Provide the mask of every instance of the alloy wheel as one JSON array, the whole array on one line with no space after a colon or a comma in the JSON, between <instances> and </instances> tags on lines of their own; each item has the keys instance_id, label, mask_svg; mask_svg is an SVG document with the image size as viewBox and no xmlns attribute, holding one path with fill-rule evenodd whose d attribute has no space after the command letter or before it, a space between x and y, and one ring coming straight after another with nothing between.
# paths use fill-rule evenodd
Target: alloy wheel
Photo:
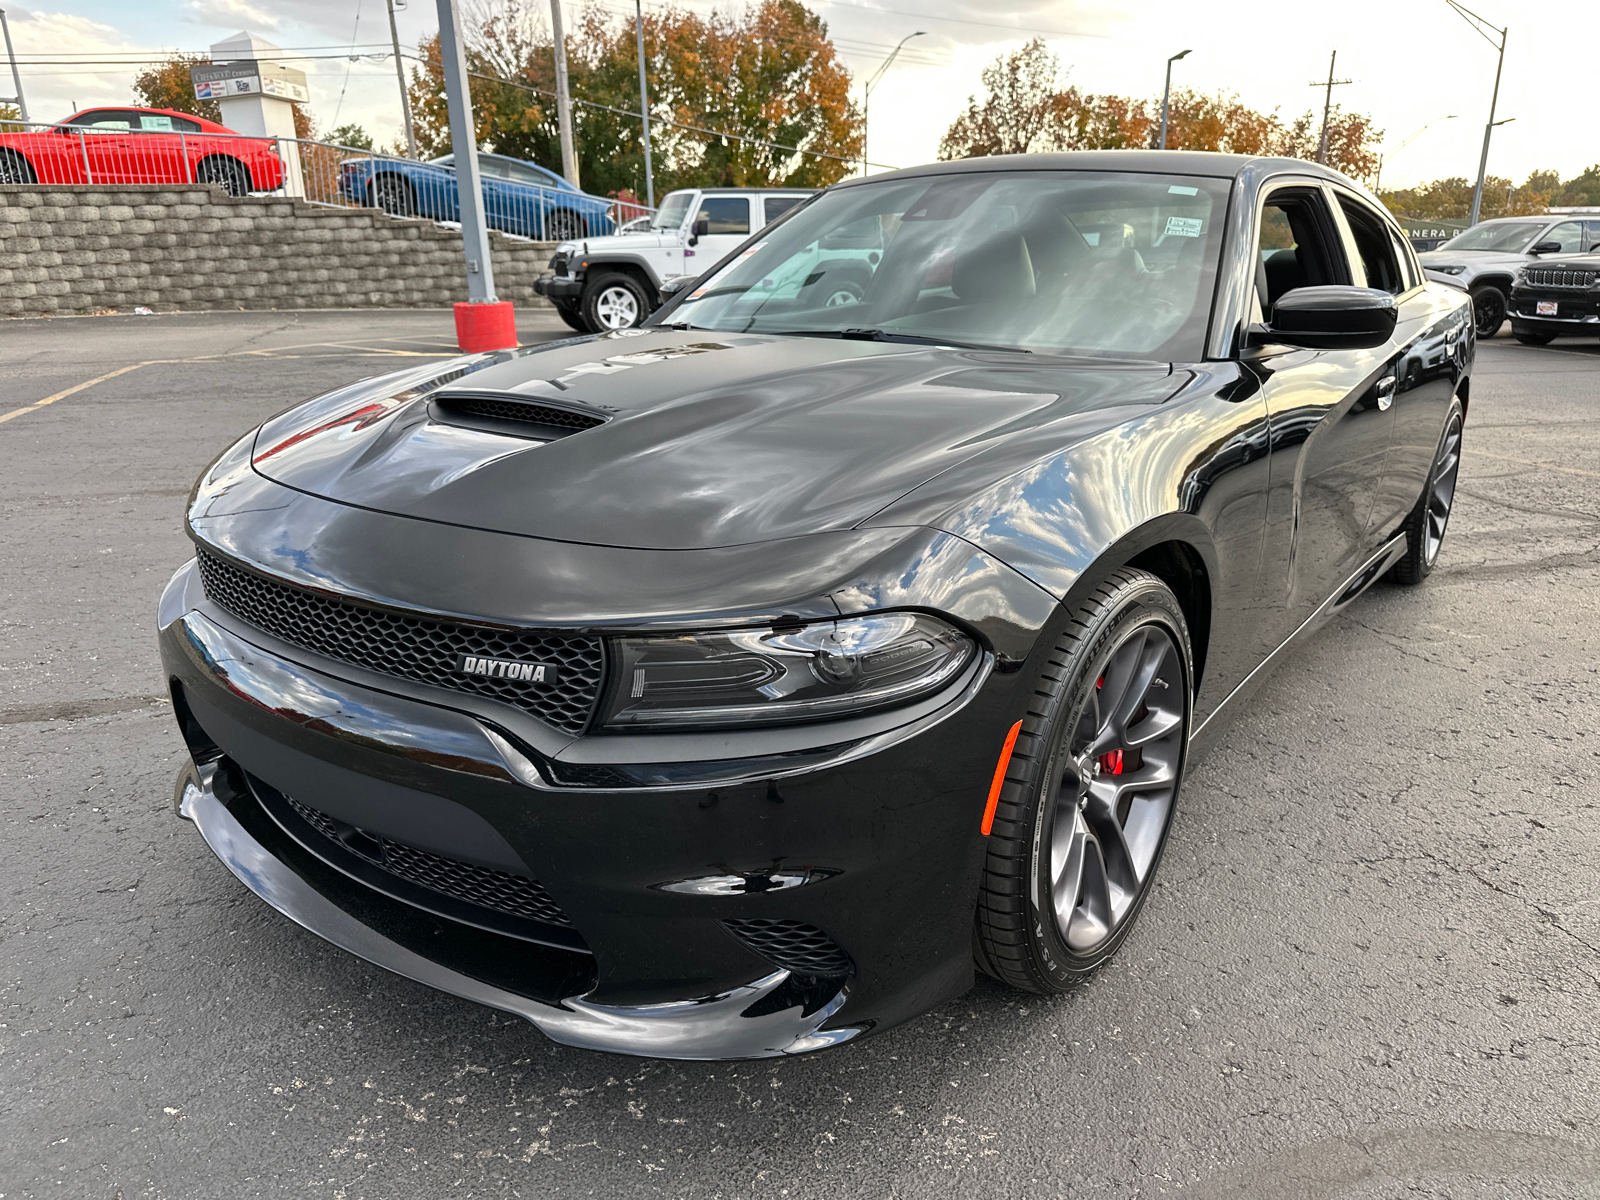
<instances>
[{"instance_id":1,"label":"alloy wheel","mask_svg":"<svg viewBox=\"0 0 1600 1200\"><path fill-rule=\"evenodd\" d=\"M1184 671L1178 645L1164 628L1152 622L1127 631L1108 656L1063 755L1049 840L1047 897L1061 938L1075 954L1089 954L1112 937L1134 909L1152 874L1170 818L1187 735Z\"/></svg>"},{"instance_id":2,"label":"alloy wheel","mask_svg":"<svg viewBox=\"0 0 1600 1200\"><path fill-rule=\"evenodd\" d=\"M547 240L564 241L583 237L584 231L582 219L576 214L566 210L559 210L549 214L546 223L545 236Z\"/></svg>"},{"instance_id":3,"label":"alloy wheel","mask_svg":"<svg viewBox=\"0 0 1600 1200\"><path fill-rule=\"evenodd\" d=\"M1489 338L1495 335L1504 323L1507 312L1506 297L1496 287L1484 287L1471 295L1477 329L1477 335L1481 338Z\"/></svg>"},{"instance_id":4,"label":"alloy wheel","mask_svg":"<svg viewBox=\"0 0 1600 1200\"><path fill-rule=\"evenodd\" d=\"M247 190L245 182L241 177L239 169L229 162L216 159L208 159L200 163L196 169L195 176L197 182L208 184L220 184L228 195L236 197L243 196Z\"/></svg>"},{"instance_id":5,"label":"alloy wheel","mask_svg":"<svg viewBox=\"0 0 1600 1200\"><path fill-rule=\"evenodd\" d=\"M405 217L413 215L413 205L409 187L405 182L392 176L385 175L378 178L372 185L373 206L391 215Z\"/></svg>"},{"instance_id":6,"label":"alloy wheel","mask_svg":"<svg viewBox=\"0 0 1600 1200\"><path fill-rule=\"evenodd\" d=\"M1460 418L1455 416L1446 431L1439 448L1427 497L1427 509L1423 528L1425 560L1430 568L1435 562L1440 550L1451 513L1461 457L1462 425Z\"/></svg>"},{"instance_id":7,"label":"alloy wheel","mask_svg":"<svg viewBox=\"0 0 1600 1200\"><path fill-rule=\"evenodd\" d=\"M629 328L637 324L640 317L638 301L629 289L619 286L612 286L603 289L595 299L594 312L602 327L609 330Z\"/></svg>"}]
</instances>

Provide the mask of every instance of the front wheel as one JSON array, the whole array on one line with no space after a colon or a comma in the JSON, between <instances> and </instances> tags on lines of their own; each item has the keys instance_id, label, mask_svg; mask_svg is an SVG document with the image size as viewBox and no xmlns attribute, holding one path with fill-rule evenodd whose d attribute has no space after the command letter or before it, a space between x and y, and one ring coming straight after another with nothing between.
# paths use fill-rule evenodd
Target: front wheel
<instances>
[{"instance_id":1,"label":"front wheel","mask_svg":"<svg viewBox=\"0 0 1600 1200\"><path fill-rule=\"evenodd\" d=\"M583 319L590 332L603 332L634 327L640 324L650 311L643 287L632 277L619 273L603 274L590 282L585 289L581 305Z\"/></svg>"},{"instance_id":2,"label":"front wheel","mask_svg":"<svg viewBox=\"0 0 1600 1200\"><path fill-rule=\"evenodd\" d=\"M1525 332L1513 330L1513 334L1516 340L1521 344L1533 346L1546 346L1555 339L1556 335L1552 333Z\"/></svg>"},{"instance_id":3,"label":"front wheel","mask_svg":"<svg viewBox=\"0 0 1600 1200\"><path fill-rule=\"evenodd\" d=\"M37 176L27 159L13 152L0 152L0 185L30 185L37 182Z\"/></svg>"},{"instance_id":4,"label":"front wheel","mask_svg":"<svg viewBox=\"0 0 1600 1200\"><path fill-rule=\"evenodd\" d=\"M1192 713L1190 640L1180 604L1162 580L1139 569L1114 571L1078 608L1043 669L1010 759L987 847L985 870L976 916L975 943L980 967L1017 988L1046 994L1066 991L1080 983L1124 943L1145 901L1164 847L1182 778Z\"/></svg>"},{"instance_id":5,"label":"front wheel","mask_svg":"<svg viewBox=\"0 0 1600 1200\"><path fill-rule=\"evenodd\" d=\"M1493 338L1505 321L1508 310L1508 300L1506 294L1497 286L1487 285L1474 290L1470 293L1478 337L1482 339Z\"/></svg>"},{"instance_id":6,"label":"front wheel","mask_svg":"<svg viewBox=\"0 0 1600 1200\"><path fill-rule=\"evenodd\" d=\"M245 195L250 189L250 178L247 168L237 160L220 155L200 160L196 166L194 176L196 183L220 185L229 196L239 197Z\"/></svg>"},{"instance_id":7,"label":"front wheel","mask_svg":"<svg viewBox=\"0 0 1600 1200\"><path fill-rule=\"evenodd\" d=\"M558 242L582 238L585 234L585 225L581 215L565 209L549 213L545 222L545 239Z\"/></svg>"},{"instance_id":8,"label":"front wheel","mask_svg":"<svg viewBox=\"0 0 1600 1200\"><path fill-rule=\"evenodd\" d=\"M369 206L377 208L392 216L406 218L415 216L417 212L416 196L412 185L405 179L390 173L377 175L370 183L368 189Z\"/></svg>"},{"instance_id":9,"label":"front wheel","mask_svg":"<svg viewBox=\"0 0 1600 1200\"><path fill-rule=\"evenodd\" d=\"M556 301L553 305L562 321L570 328L581 333L589 332L578 309L568 303Z\"/></svg>"},{"instance_id":10,"label":"front wheel","mask_svg":"<svg viewBox=\"0 0 1600 1200\"><path fill-rule=\"evenodd\" d=\"M1393 582L1406 586L1419 585L1431 572L1437 561L1453 507L1461 456L1464 412L1458 399L1451 405L1442 435L1421 496L1405 524L1406 553L1390 571Z\"/></svg>"}]
</instances>

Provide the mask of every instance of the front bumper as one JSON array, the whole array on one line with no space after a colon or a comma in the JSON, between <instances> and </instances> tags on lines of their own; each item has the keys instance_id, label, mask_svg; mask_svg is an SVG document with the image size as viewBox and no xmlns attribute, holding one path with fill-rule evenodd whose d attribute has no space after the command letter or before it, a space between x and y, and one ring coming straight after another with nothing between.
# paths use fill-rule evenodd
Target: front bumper
<instances>
[{"instance_id":1,"label":"front bumper","mask_svg":"<svg viewBox=\"0 0 1600 1200\"><path fill-rule=\"evenodd\" d=\"M581 297L584 282L581 277L561 276L550 272L536 279L532 285L535 293L559 302L577 303Z\"/></svg>"},{"instance_id":2,"label":"front bumper","mask_svg":"<svg viewBox=\"0 0 1600 1200\"><path fill-rule=\"evenodd\" d=\"M249 889L308 929L381 966L457 995L522 1015L562 1044L654 1057L712 1059L786 1055L829 1046L912 1017L971 986L970 927L983 850L976 828L994 752L1023 682L1019 674L994 674L987 658L935 706L919 708L904 726L807 754L784 754L677 786L643 774L634 787L563 787L540 752L483 716L483 705L421 699L413 685L372 686L207 604L192 564L175 576L162 601L161 651L193 762L180 779L179 804L218 856ZM373 878L295 823L286 801L451 861L537 879L571 919L571 930L530 931ZM827 933L843 950L849 970L830 974L778 969L728 924L753 920L799 922ZM640 739L641 753L666 746L660 735ZM687 763L662 778L693 777Z\"/></svg>"},{"instance_id":3,"label":"front bumper","mask_svg":"<svg viewBox=\"0 0 1600 1200\"><path fill-rule=\"evenodd\" d=\"M1521 286L1513 291L1509 307L1509 314L1515 331L1573 336L1600 335L1600 295L1592 290L1547 290ZM1557 304L1557 312L1553 315L1539 315L1537 305L1541 302Z\"/></svg>"}]
</instances>

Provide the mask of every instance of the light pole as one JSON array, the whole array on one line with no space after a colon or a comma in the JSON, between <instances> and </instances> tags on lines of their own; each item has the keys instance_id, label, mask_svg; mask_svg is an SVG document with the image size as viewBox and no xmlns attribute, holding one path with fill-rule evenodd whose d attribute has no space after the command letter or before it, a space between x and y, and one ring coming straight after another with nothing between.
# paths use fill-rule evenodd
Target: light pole
<instances>
[{"instance_id":1,"label":"light pole","mask_svg":"<svg viewBox=\"0 0 1600 1200\"><path fill-rule=\"evenodd\" d=\"M1487 160L1493 127L1506 121L1498 122L1494 119L1509 27L1497 28L1456 0L1446 0L1447 4L1492 46L1496 46L1498 53L1498 62L1488 121L1486 125L1480 158L1480 165L1474 191L1469 224L1474 225L1478 222L1481 210L1482 195L1485 184ZM1485 30L1499 34L1498 44Z\"/></svg>"},{"instance_id":2,"label":"light pole","mask_svg":"<svg viewBox=\"0 0 1600 1200\"><path fill-rule=\"evenodd\" d=\"M868 109L871 90L883 76L895 60L903 46L910 40L916 37L925 35L925 31L917 31L901 39L883 63L864 85L863 108L863 137L862 168L863 178L868 174L867 140L868 136Z\"/></svg>"},{"instance_id":3,"label":"light pole","mask_svg":"<svg viewBox=\"0 0 1600 1200\"><path fill-rule=\"evenodd\" d=\"M392 44L403 112L404 128L409 158L416 159L417 155L413 118L405 79L404 66L399 44L395 14L395 0L386 0Z\"/></svg>"},{"instance_id":4,"label":"light pole","mask_svg":"<svg viewBox=\"0 0 1600 1200\"><path fill-rule=\"evenodd\" d=\"M551 0L551 9L558 120L558 131L563 177L575 187L579 187L579 174L574 152L571 102L560 0Z\"/></svg>"},{"instance_id":5,"label":"light pole","mask_svg":"<svg viewBox=\"0 0 1600 1200\"><path fill-rule=\"evenodd\" d=\"M10 63L16 94L12 99L18 107L22 123L28 123L28 114L15 56L10 37L4 9L0 9L0 29L3 33L8 59Z\"/></svg>"},{"instance_id":6,"label":"light pole","mask_svg":"<svg viewBox=\"0 0 1600 1200\"><path fill-rule=\"evenodd\" d=\"M1187 49L1172 56L1167 60L1158 149L1166 150L1168 133L1172 64L1176 61L1181 60L1190 54L1193 50Z\"/></svg>"},{"instance_id":7,"label":"light pole","mask_svg":"<svg viewBox=\"0 0 1600 1200\"><path fill-rule=\"evenodd\" d=\"M1457 119L1456 113L1436 118L1426 123L1404 139L1391 151L1386 155L1380 154L1372 192L1378 193L1381 180L1381 172L1387 159L1406 147L1423 133L1434 125L1444 120Z\"/></svg>"},{"instance_id":8,"label":"light pole","mask_svg":"<svg viewBox=\"0 0 1600 1200\"><path fill-rule=\"evenodd\" d=\"M653 178L649 125L645 51L642 23L642 0L636 0L636 28L641 110L643 125L643 149L647 196L647 206L654 209Z\"/></svg>"}]
</instances>

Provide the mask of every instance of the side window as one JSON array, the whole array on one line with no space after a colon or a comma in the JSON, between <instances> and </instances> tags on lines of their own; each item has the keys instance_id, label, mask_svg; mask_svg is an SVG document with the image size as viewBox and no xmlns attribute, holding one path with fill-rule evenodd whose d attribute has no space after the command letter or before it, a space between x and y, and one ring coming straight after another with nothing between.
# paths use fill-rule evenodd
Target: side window
<instances>
[{"instance_id":1,"label":"side window","mask_svg":"<svg viewBox=\"0 0 1600 1200\"><path fill-rule=\"evenodd\" d=\"M1333 251L1332 225L1319 188L1287 188L1271 192L1262 210L1257 249L1256 276L1256 301L1253 320L1269 320L1272 306L1284 294L1297 288L1347 282L1342 256Z\"/></svg>"},{"instance_id":2,"label":"side window","mask_svg":"<svg viewBox=\"0 0 1600 1200\"><path fill-rule=\"evenodd\" d=\"M1409 243L1391 229L1389 235L1405 281L1404 290L1419 286L1425 282L1414 250Z\"/></svg>"},{"instance_id":3,"label":"side window","mask_svg":"<svg viewBox=\"0 0 1600 1200\"><path fill-rule=\"evenodd\" d=\"M1356 283L1394 294L1407 290L1409 284L1402 272L1396 246L1386 224L1357 201L1341 195L1340 204L1354 240L1353 257L1365 279L1357 278Z\"/></svg>"},{"instance_id":4,"label":"side window","mask_svg":"<svg viewBox=\"0 0 1600 1200\"><path fill-rule=\"evenodd\" d=\"M1586 223L1587 227L1585 236L1586 252L1600 251L1600 221L1590 221Z\"/></svg>"},{"instance_id":5,"label":"side window","mask_svg":"<svg viewBox=\"0 0 1600 1200\"><path fill-rule=\"evenodd\" d=\"M95 133L123 133L133 129L139 128L140 114L117 110L99 110L85 114L72 123Z\"/></svg>"},{"instance_id":6,"label":"side window","mask_svg":"<svg viewBox=\"0 0 1600 1200\"><path fill-rule=\"evenodd\" d=\"M1538 244L1553 241L1560 242L1559 254L1580 253L1587 248L1584 244L1584 222L1569 221L1558 225L1539 236Z\"/></svg>"},{"instance_id":7,"label":"side window","mask_svg":"<svg viewBox=\"0 0 1600 1200\"><path fill-rule=\"evenodd\" d=\"M794 196L783 196L781 197L768 197L763 200L765 222L769 224L776 220L801 202L804 197Z\"/></svg>"},{"instance_id":8,"label":"side window","mask_svg":"<svg viewBox=\"0 0 1600 1200\"><path fill-rule=\"evenodd\" d=\"M703 217L708 219L707 233L711 235L724 234L748 234L750 230L750 201L743 197L708 197L703 200L696 220Z\"/></svg>"}]
</instances>

